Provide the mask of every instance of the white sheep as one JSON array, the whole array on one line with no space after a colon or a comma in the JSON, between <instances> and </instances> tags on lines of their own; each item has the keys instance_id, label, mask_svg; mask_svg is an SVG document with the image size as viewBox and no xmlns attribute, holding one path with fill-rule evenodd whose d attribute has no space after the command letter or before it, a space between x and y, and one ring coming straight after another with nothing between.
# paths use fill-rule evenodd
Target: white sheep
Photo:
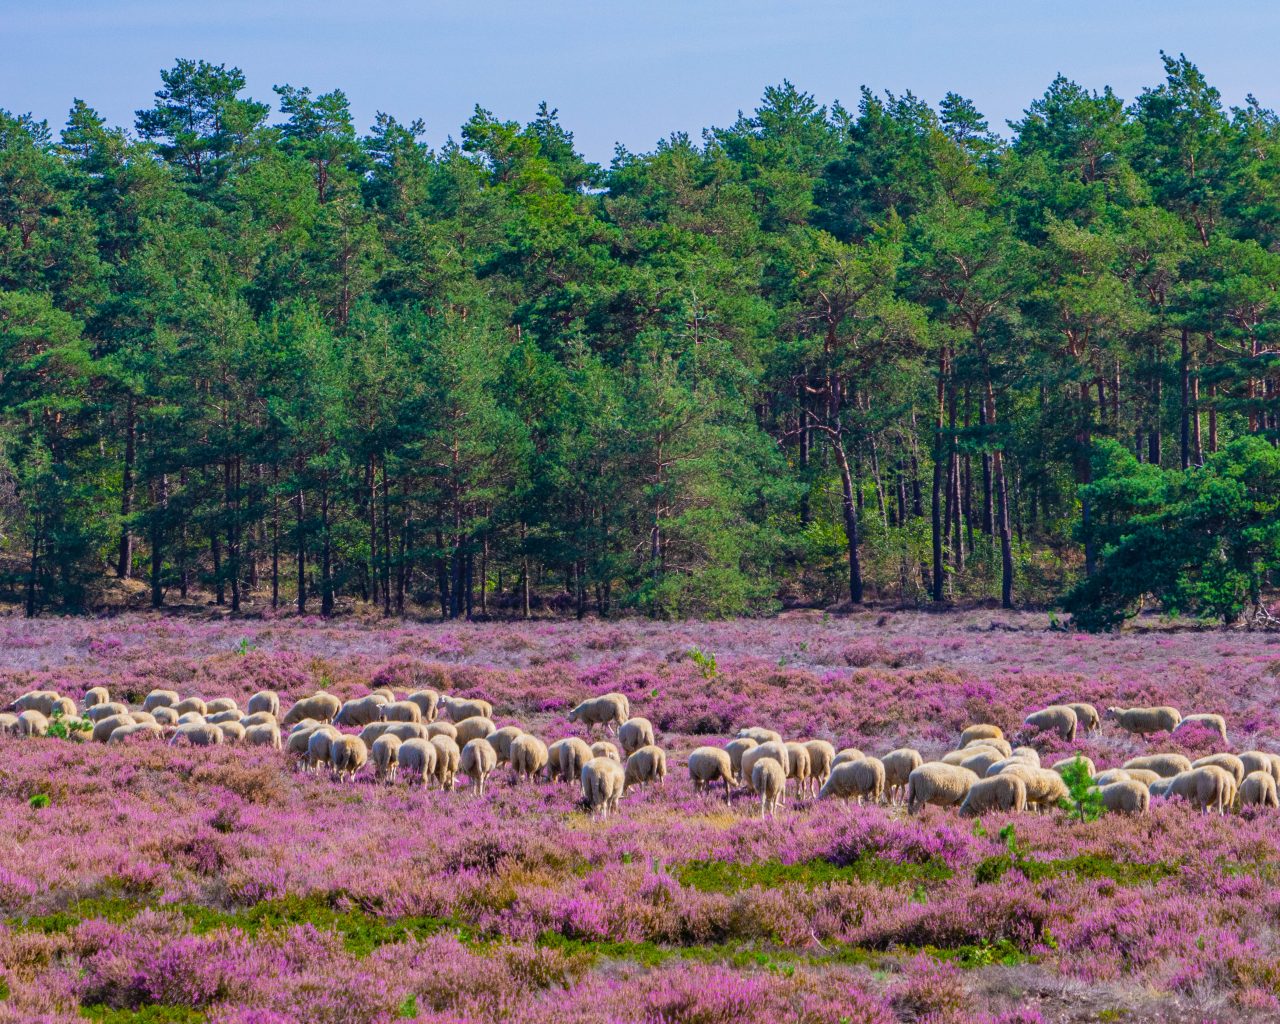
<instances>
[{"instance_id":1,"label":"white sheep","mask_svg":"<svg viewBox=\"0 0 1280 1024\"><path fill-rule=\"evenodd\" d=\"M1011 756L1013 747L1006 739L995 737L987 737L979 739L974 739L961 743L960 749L984 747L994 749L1004 757Z\"/></svg>"},{"instance_id":2,"label":"white sheep","mask_svg":"<svg viewBox=\"0 0 1280 1024\"><path fill-rule=\"evenodd\" d=\"M473 739L485 739L497 732L497 727L491 719L485 717L471 716L456 724L456 741L463 749Z\"/></svg>"},{"instance_id":3,"label":"white sheep","mask_svg":"<svg viewBox=\"0 0 1280 1024\"><path fill-rule=\"evenodd\" d=\"M783 746L787 749L788 758L787 779L796 781L797 785L796 789L797 797L803 796L810 788L810 782L812 775L812 767L807 748L800 742L785 742Z\"/></svg>"},{"instance_id":4,"label":"white sheep","mask_svg":"<svg viewBox=\"0 0 1280 1024\"><path fill-rule=\"evenodd\" d=\"M1150 791L1146 785L1133 779L1115 781L1102 786L1098 790L1102 805L1106 811L1114 813L1145 815L1149 813Z\"/></svg>"},{"instance_id":5,"label":"white sheep","mask_svg":"<svg viewBox=\"0 0 1280 1024\"><path fill-rule=\"evenodd\" d=\"M305 748L305 755L303 765L304 770L318 772L320 764L330 765L332 744L341 734L334 726L324 725L309 732Z\"/></svg>"},{"instance_id":6,"label":"white sheep","mask_svg":"<svg viewBox=\"0 0 1280 1024\"><path fill-rule=\"evenodd\" d=\"M979 780L973 772L958 766L951 766L935 762L929 762L912 771L908 779L906 794L908 813L914 814L927 804L946 807L961 803L972 785Z\"/></svg>"},{"instance_id":7,"label":"white sheep","mask_svg":"<svg viewBox=\"0 0 1280 1024\"><path fill-rule=\"evenodd\" d=\"M1131 758L1121 766L1126 769L1145 769L1154 771L1163 778L1169 778L1192 769L1191 760L1181 754L1171 753L1160 753Z\"/></svg>"},{"instance_id":8,"label":"white sheep","mask_svg":"<svg viewBox=\"0 0 1280 1024\"><path fill-rule=\"evenodd\" d=\"M781 743L782 739L781 734L774 730L762 727L747 727L739 730L735 737L739 739L752 739L758 744L770 742Z\"/></svg>"},{"instance_id":9,"label":"white sheep","mask_svg":"<svg viewBox=\"0 0 1280 1024\"><path fill-rule=\"evenodd\" d=\"M472 779L477 797L483 797L487 777L495 769L497 762L495 751L485 738L474 738L465 743L461 750L458 770L460 774L466 775Z\"/></svg>"},{"instance_id":10,"label":"white sheep","mask_svg":"<svg viewBox=\"0 0 1280 1024\"><path fill-rule=\"evenodd\" d=\"M734 780L734 774L729 753L725 749L709 746L694 748L688 759L688 770L696 791L703 792L710 785L723 779L725 786L725 800L729 802Z\"/></svg>"},{"instance_id":11,"label":"white sheep","mask_svg":"<svg viewBox=\"0 0 1280 1024\"><path fill-rule=\"evenodd\" d=\"M751 768L751 784L753 791L760 796L762 821L766 816L775 817L785 789L786 777L780 762L767 756L756 760ZM762 748L772 744L761 744Z\"/></svg>"},{"instance_id":12,"label":"white sheep","mask_svg":"<svg viewBox=\"0 0 1280 1024\"><path fill-rule=\"evenodd\" d=\"M511 746L515 739L524 734L524 730L517 726L506 726L495 731L484 737L494 748L498 764L501 765L509 762L511 758Z\"/></svg>"},{"instance_id":13,"label":"white sheep","mask_svg":"<svg viewBox=\"0 0 1280 1024\"><path fill-rule=\"evenodd\" d=\"M992 738L1000 740L1004 739L1003 730L998 725L983 723L967 725L961 732L959 746L963 748L976 740Z\"/></svg>"},{"instance_id":14,"label":"white sheep","mask_svg":"<svg viewBox=\"0 0 1280 1024\"><path fill-rule=\"evenodd\" d=\"M179 704L180 696L176 691L165 689L153 689L145 696L142 710L150 712L153 708L163 706L171 707Z\"/></svg>"},{"instance_id":15,"label":"white sheep","mask_svg":"<svg viewBox=\"0 0 1280 1024\"><path fill-rule=\"evenodd\" d=\"M17 734L21 736L46 736L49 726L49 719L40 711L33 709L27 709L18 714L15 729Z\"/></svg>"},{"instance_id":16,"label":"white sheep","mask_svg":"<svg viewBox=\"0 0 1280 1024\"><path fill-rule=\"evenodd\" d=\"M1101 718L1095 706L1086 702L1073 702L1067 704L1076 714L1079 728L1083 729L1086 733L1101 731Z\"/></svg>"},{"instance_id":17,"label":"white sheep","mask_svg":"<svg viewBox=\"0 0 1280 1024\"><path fill-rule=\"evenodd\" d=\"M537 737L524 732L511 742L509 750L509 758L516 780L534 781L538 773L542 772L549 765L549 752L547 746Z\"/></svg>"},{"instance_id":18,"label":"white sheep","mask_svg":"<svg viewBox=\"0 0 1280 1024\"><path fill-rule=\"evenodd\" d=\"M1067 769L1075 764L1078 760L1082 762L1091 778L1097 774L1097 770L1093 759L1078 753L1070 757L1058 760L1052 765L1052 769L1062 775Z\"/></svg>"},{"instance_id":19,"label":"white sheep","mask_svg":"<svg viewBox=\"0 0 1280 1024\"><path fill-rule=\"evenodd\" d=\"M881 759L885 769L886 792L890 803L901 803L905 798L906 789L910 774L924 763L922 755L913 748L898 748L891 751Z\"/></svg>"},{"instance_id":20,"label":"white sheep","mask_svg":"<svg viewBox=\"0 0 1280 1024\"><path fill-rule=\"evenodd\" d=\"M423 738L416 738L402 742L398 752L399 768L405 776L420 778L422 787L426 787L431 779L435 776L439 754L436 748L431 741Z\"/></svg>"},{"instance_id":21,"label":"white sheep","mask_svg":"<svg viewBox=\"0 0 1280 1024\"><path fill-rule=\"evenodd\" d=\"M1171 732L1181 722L1181 714L1177 709L1170 706L1122 708L1113 706L1106 709L1104 718L1115 722L1124 732L1144 736L1164 731Z\"/></svg>"},{"instance_id":22,"label":"white sheep","mask_svg":"<svg viewBox=\"0 0 1280 1024\"><path fill-rule=\"evenodd\" d=\"M127 712L102 718L95 722L90 738L94 742L104 743L108 742L110 735L115 729L136 724L131 714Z\"/></svg>"},{"instance_id":23,"label":"white sheep","mask_svg":"<svg viewBox=\"0 0 1280 1024\"><path fill-rule=\"evenodd\" d=\"M196 713L203 717L207 714L207 704L201 697L186 697L174 704L170 705L176 713L180 716L190 713ZM144 710L152 710L145 707Z\"/></svg>"},{"instance_id":24,"label":"white sheep","mask_svg":"<svg viewBox=\"0 0 1280 1024\"><path fill-rule=\"evenodd\" d=\"M227 712L238 712L239 708L237 703L233 698L227 697L222 697L207 701L204 713L207 718L215 714Z\"/></svg>"},{"instance_id":25,"label":"white sheep","mask_svg":"<svg viewBox=\"0 0 1280 1024\"><path fill-rule=\"evenodd\" d=\"M552 777L567 783L576 782L580 779L582 765L593 758L592 747L579 737L567 737L552 744L548 751Z\"/></svg>"},{"instance_id":26,"label":"white sheep","mask_svg":"<svg viewBox=\"0 0 1280 1024\"><path fill-rule=\"evenodd\" d=\"M1076 713L1071 707L1064 705L1052 705L1028 715L1024 720L1025 731L1030 730L1029 735L1039 732L1055 732L1061 739L1071 742L1075 740L1078 724Z\"/></svg>"},{"instance_id":27,"label":"white sheep","mask_svg":"<svg viewBox=\"0 0 1280 1024\"><path fill-rule=\"evenodd\" d=\"M651 782L664 783L667 770L666 751L655 745L648 745L638 749L627 758L624 773L624 787L643 786Z\"/></svg>"},{"instance_id":28,"label":"white sheep","mask_svg":"<svg viewBox=\"0 0 1280 1024\"><path fill-rule=\"evenodd\" d=\"M655 743L655 735L653 726L647 718L641 717L631 717L621 724L618 731L618 739L625 754L630 755L641 748Z\"/></svg>"},{"instance_id":29,"label":"white sheep","mask_svg":"<svg viewBox=\"0 0 1280 1024\"><path fill-rule=\"evenodd\" d=\"M150 740L158 740L162 738L162 730L160 726L154 723L144 722L137 722L127 725L123 725L112 731L107 742L111 744L115 744L137 739Z\"/></svg>"},{"instance_id":30,"label":"white sheep","mask_svg":"<svg viewBox=\"0 0 1280 1024\"><path fill-rule=\"evenodd\" d=\"M441 694L438 700L438 706L443 708L455 724L470 718L478 718L493 719L493 708L489 701L477 698L458 698Z\"/></svg>"},{"instance_id":31,"label":"white sheep","mask_svg":"<svg viewBox=\"0 0 1280 1024\"><path fill-rule=\"evenodd\" d=\"M17 735L17 730L18 716L14 713L5 712L0 714L0 735Z\"/></svg>"},{"instance_id":32,"label":"white sheep","mask_svg":"<svg viewBox=\"0 0 1280 1024\"><path fill-rule=\"evenodd\" d=\"M278 750L282 749L282 740L280 728L273 724L258 724L245 729L244 743L249 746L265 746Z\"/></svg>"},{"instance_id":33,"label":"white sheep","mask_svg":"<svg viewBox=\"0 0 1280 1024\"><path fill-rule=\"evenodd\" d=\"M1093 777L1093 784L1100 788L1113 783L1121 781L1130 781L1133 777L1128 771L1122 768L1113 768L1102 771Z\"/></svg>"},{"instance_id":34,"label":"white sheep","mask_svg":"<svg viewBox=\"0 0 1280 1024\"><path fill-rule=\"evenodd\" d=\"M623 694L613 692L585 700L572 709L568 714L568 721L572 723L580 721L587 725L590 732L597 725L603 726L605 733L612 736L614 723L620 726L630 717L630 707L628 698Z\"/></svg>"},{"instance_id":35,"label":"white sheep","mask_svg":"<svg viewBox=\"0 0 1280 1024\"><path fill-rule=\"evenodd\" d=\"M383 735L373 742L370 752L370 757L374 765L376 781L390 784L395 781L399 762L399 753L402 742L398 737L391 735Z\"/></svg>"},{"instance_id":36,"label":"white sheep","mask_svg":"<svg viewBox=\"0 0 1280 1024\"><path fill-rule=\"evenodd\" d=\"M394 690L387 687L377 687L371 689L369 695L379 697L386 703L391 703L397 700Z\"/></svg>"},{"instance_id":37,"label":"white sheep","mask_svg":"<svg viewBox=\"0 0 1280 1024\"><path fill-rule=\"evenodd\" d=\"M1028 805L1040 813L1046 808L1055 806L1070 795L1063 778L1056 772L1051 770L1020 763L1015 763L1004 768L999 774L1013 774L1021 778L1026 786Z\"/></svg>"},{"instance_id":38,"label":"white sheep","mask_svg":"<svg viewBox=\"0 0 1280 1024\"><path fill-rule=\"evenodd\" d=\"M247 713L268 712L275 718L279 719L281 703L278 693L273 690L261 690L256 692L249 698L245 709Z\"/></svg>"},{"instance_id":39,"label":"white sheep","mask_svg":"<svg viewBox=\"0 0 1280 1024\"><path fill-rule=\"evenodd\" d=\"M435 720L438 711L440 696L438 692L429 688L424 688L409 694L405 699L417 705L421 713L422 721L429 723Z\"/></svg>"},{"instance_id":40,"label":"white sheep","mask_svg":"<svg viewBox=\"0 0 1280 1024\"><path fill-rule=\"evenodd\" d=\"M1226 809L1234 805L1237 788L1233 777L1225 770L1214 764L1180 773L1171 777L1164 777L1149 787L1152 796L1175 797L1186 800L1195 808L1206 814L1215 807L1220 815L1225 814Z\"/></svg>"},{"instance_id":41,"label":"white sheep","mask_svg":"<svg viewBox=\"0 0 1280 1024\"><path fill-rule=\"evenodd\" d=\"M742 781L742 758L745 752L759 745L759 741L750 737L738 737L728 742L724 748L730 759L731 767L735 781Z\"/></svg>"},{"instance_id":42,"label":"white sheep","mask_svg":"<svg viewBox=\"0 0 1280 1024\"><path fill-rule=\"evenodd\" d=\"M603 757L612 760L621 764L622 759L620 754L615 745L609 741L601 740L591 744L590 748L593 758L598 757Z\"/></svg>"},{"instance_id":43,"label":"white sheep","mask_svg":"<svg viewBox=\"0 0 1280 1024\"><path fill-rule=\"evenodd\" d=\"M368 762L369 752L367 745L357 736L339 734L330 741L330 758L331 770L340 782L353 779L358 772Z\"/></svg>"},{"instance_id":44,"label":"white sheep","mask_svg":"<svg viewBox=\"0 0 1280 1024\"><path fill-rule=\"evenodd\" d=\"M240 723L247 728L252 727L256 725L273 724L279 725L275 715L268 711L256 711L248 714L241 715L239 719ZM328 722L328 719L319 720L311 719L306 719L302 721ZM301 723L294 723L295 726Z\"/></svg>"},{"instance_id":45,"label":"white sheep","mask_svg":"<svg viewBox=\"0 0 1280 1024\"><path fill-rule=\"evenodd\" d=\"M239 723L242 717L242 713L237 709L229 709L210 714L206 717L206 721L215 725L220 725L226 722L235 722Z\"/></svg>"},{"instance_id":46,"label":"white sheep","mask_svg":"<svg viewBox=\"0 0 1280 1024\"><path fill-rule=\"evenodd\" d=\"M1195 725L1199 725L1218 733L1223 741L1227 742L1227 728L1225 719L1221 714L1205 713L1197 713L1184 716L1172 731L1175 735L1184 729Z\"/></svg>"},{"instance_id":47,"label":"white sheep","mask_svg":"<svg viewBox=\"0 0 1280 1024\"><path fill-rule=\"evenodd\" d=\"M436 766L436 779L444 790L450 791L454 788L455 778L459 768L460 758L460 751L454 739L445 735L431 736L428 740L436 750L437 757Z\"/></svg>"},{"instance_id":48,"label":"white sheep","mask_svg":"<svg viewBox=\"0 0 1280 1024\"><path fill-rule=\"evenodd\" d=\"M187 720L183 722L174 709L167 706L161 706L153 709L150 713L158 724L164 727L176 727L183 724L190 724L193 720L191 716L181 716ZM198 724L199 716L194 719Z\"/></svg>"},{"instance_id":49,"label":"white sheep","mask_svg":"<svg viewBox=\"0 0 1280 1024\"><path fill-rule=\"evenodd\" d=\"M209 746L222 745L226 737L216 724L200 723L187 723L177 727L170 740L170 745L176 745L181 740L193 746Z\"/></svg>"},{"instance_id":50,"label":"white sheep","mask_svg":"<svg viewBox=\"0 0 1280 1024\"><path fill-rule=\"evenodd\" d=\"M82 708L88 709L103 704L109 703L111 699L108 689L103 686L95 686L86 689L82 697Z\"/></svg>"},{"instance_id":51,"label":"white sheep","mask_svg":"<svg viewBox=\"0 0 1280 1024\"><path fill-rule=\"evenodd\" d=\"M343 703L333 720L335 725L350 727L362 727L381 720L381 709L387 702L382 695L371 694L364 697L350 700Z\"/></svg>"},{"instance_id":52,"label":"white sheep","mask_svg":"<svg viewBox=\"0 0 1280 1024\"><path fill-rule=\"evenodd\" d=\"M616 811L625 789L625 774L622 766L619 762L607 757L594 757L583 765L580 776L584 805L594 818L597 813L606 818L610 811Z\"/></svg>"},{"instance_id":53,"label":"white sheep","mask_svg":"<svg viewBox=\"0 0 1280 1024\"><path fill-rule=\"evenodd\" d=\"M1280 797L1276 781L1269 772L1259 770L1250 773L1245 777L1239 788L1239 798L1242 806L1254 806L1274 808L1280 808Z\"/></svg>"},{"instance_id":54,"label":"white sheep","mask_svg":"<svg viewBox=\"0 0 1280 1024\"><path fill-rule=\"evenodd\" d=\"M754 767L759 761L769 759L777 761L781 769L784 782L789 772L790 764L788 751L783 743L772 741L757 745L744 753L742 759L742 775L744 780L750 780L753 776Z\"/></svg>"},{"instance_id":55,"label":"white sheep","mask_svg":"<svg viewBox=\"0 0 1280 1024\"><path fill-rule=\"evenodd\" d=\"M307 718L326 723L334 721L341 708L341 703L334 695L319 690L316 694L298 701L292 706L280 724L284 726L289 726Z\"/></svg>"},{"instance_id":56,"label":"white sheep","mask_svg":"<svg viewBox=\"0 0 1280 1024\"><path fill-rule=\"evenodd\" d=\"M175 724L179 726L191 724L205 724L207 720L204 715L196 711L188 711L178 715L177 720ZM176 708L169 708L167 709L157 708L153 714L158 724L166 724L165 720L160 717L162 713L166 711L172 714L176 712Z\"/></svg>"},{"instance_id":57,"label":"white sheep","mask_svg":"<svg viewBox=\"0 0 1280 1024\"><path fill-rule=\"evenodd\" d=\"M992 748L981 749L975 754L958 762L960 766L969 769L981 778L986 775L989 768L994 764L1004 759L999 751Z\"/></svg>"},{"instance_id":58,"label":"white sheep","mask_svg":"<svg viewBox=\"0 0 1280 1024\"><path fill-rule=\"evenodd\" d=\"M1275 765L1274 756L1266 752L1255 750L1249 750L1238 755L1241 761L1246 776L1256 771L1262 771L1270 773L1280 783L1280 769L1272 767Z\"/></svg>"},{"instance_id":59,"label":"white sheep","mask_svg":"<svg viewBox=\"0 0 1280 1024\"><path fill-rule=\"evenodd\" d=\"M960 816L980 816L991 811L1010 812L1024 812L1027 807L1027 789L1024 780L1016 774L1002 774L988 778L981 778L970 787L958 810Z\"/></svg>"},{"instance_id":60,"label":"white sheep","mask_svg":"<svg viewBox=\"0 0 1280 1024\"><path fill-rule=\"evenodd\" d=\"M392 722L407 722L422 723L422 713L420 707L415 703L408 701L396 701L382 705L380 712L381 721Z\"/></svg>"},{"instance_id":61,"label":"white sheep","mask_svg":"<svg viewBox=\"0 0 1280 1024\"><path fill-rule=\"evenodd\" d=\"M456 741L458 734L457 726L449 721L440 720L432 721L427 727L427 738L433 738L437 736L444 736Z\"/></svg>"},{"instance_id":62,"label":"white sheep","mask_svg":"<svg viewBox=\"0 0 1280 1024\"><path fill-rule=\"evenodd\" d=\"M127 714L129 710L128 706L119 702L109 702L93 706L85 710L84 717L90 721L95 723L104 718L120 714Z\"/></svg>"},{"instance_id":63,"label":"white sheep","mask_svg":"<svg viewBox=\"0 0 1280 1024\"><path fill-rule=\"evenodd\" d=\"M224 741L228 744L239 744L244 740L246 729L237 721L222 722L216 726L223 733Z\"/></svg>"},{"instance_id":64,"label":"white sheep","mask_svg":"<svg viewBox=\"0 0 1280 1024\"><path fill-rule=\"evenodd\" d=\"M852 747L846 747L838 751L832 761L833 768L843 763L861 760L866 756L862 750Z\"/></svg>"},{"instance_id":65,"label":"white sheep","mask_svg":"<svg viewBox=\"0 0 1280 1024\"><path fill-rule=\"evenodd\" d=\"M1191 768L1202 767L1209 765L1215 765L1222 768L1230 773L1236 781L1237 785L1241 784L1245 776L1244 764L1241 758L1229 753L1218 753L1199 758L1191 763Z\"/></svg>"},{"instance_id":66,"label":"white sheep","mask_svg":"<svg viewBox=\"0 0 1280 1024\"><path fill-rule=\"evenodd\" d=\"M816 791L825 783L830 774L836 754L836 750L832 744L824 740L808 740L803 745L809 756L812 785L812 789Z\"/></svg>"},{"instance_id":67,"label":"white sheep","mask_svg":"<svg viewBox=\"0 0 1280 1024\"><path fill-rule=\"evenodd\" d=\"M865 797L875 803L880 802L884 797L886 774L884 764L880 759L869 757L861 760L844 762L834 768L818 794L818 798L838 797L847 800L855 798L860 805Z\"/></svg>"}]
</instances>

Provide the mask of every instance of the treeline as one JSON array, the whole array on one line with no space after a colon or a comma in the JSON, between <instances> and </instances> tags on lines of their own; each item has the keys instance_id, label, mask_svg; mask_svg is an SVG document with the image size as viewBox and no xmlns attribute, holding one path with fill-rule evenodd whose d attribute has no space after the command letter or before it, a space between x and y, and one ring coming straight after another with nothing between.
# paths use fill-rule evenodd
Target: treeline
<instances>
[{"instance_id":1,"label":"treeline","mask_svg":"<svg viewBox=\"0 0 1280 1024\"><path fill-rule=\"evenodd\" d=\"M0 556L9 592L30 614L95 606L111 576L156 606L207 597L232 608L282 606L328 614L351 600L445 615L561 613L734 614L799 602L1049 601L1098 572L1120 545L1112 501L1104 524L1092 522L1097 442L1110 438L1106 466L1182 474L1244 437L1280 438L1276 328L1280 257L1280 120L1253 100L1229 110L1192 63L1166 56L1165 79L1129 103L1058 77L1002 139L965 98L863 93L856 110L823 106L788 83L767 90L757 111L695 140L677 133L643 155L620 148L607 168L586 160L546 104L524 125L477 110L454 141L429 149L421 125L381 114L362 136L342 92L277 85L273 104L250 99L237 68L179 60L130 130L112 127L79 99L59 134L30 117L0 114Z\"/></svg>"}]
</instances>

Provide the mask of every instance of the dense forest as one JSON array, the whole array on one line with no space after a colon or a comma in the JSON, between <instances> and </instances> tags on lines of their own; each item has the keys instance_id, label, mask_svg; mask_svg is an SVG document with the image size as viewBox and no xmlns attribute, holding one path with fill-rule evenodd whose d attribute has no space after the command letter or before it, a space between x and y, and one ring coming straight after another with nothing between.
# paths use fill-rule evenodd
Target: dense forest
<instances>
[{"instance_id":1,"label":"dense forest","mask_svg":"<svg viewBox=\"0 0 1280 1024\"><path fill-rule=\"evenodd\" d=\"M29 116L0 114L0 587L29 614L90 609L113 601L328 613L355 606L447 616L566 614L730 615L804 604L993 602L1068 606L1089 627L1112 627L1152 597L1165 607L1234 619L1266 617L1268 577L1280 567L1280 319L1280 118L1253 100L1229 110L1192 62L1165 56L1164 79L1129 102L1059 77L1000 135L966 98L862 93L856 108L823 105L788 82L766 90L757 110L695 139L676 133L645 154L619 148L607 167L587 161L546 103L526 125L478 109L453 140L433 150L420 123L383 114L361 135L342 92L276 85L272 103L251 98L238 68L180 59L130 129L113 127L79 99L60 132Z\"/></svg>"}]
</instances>

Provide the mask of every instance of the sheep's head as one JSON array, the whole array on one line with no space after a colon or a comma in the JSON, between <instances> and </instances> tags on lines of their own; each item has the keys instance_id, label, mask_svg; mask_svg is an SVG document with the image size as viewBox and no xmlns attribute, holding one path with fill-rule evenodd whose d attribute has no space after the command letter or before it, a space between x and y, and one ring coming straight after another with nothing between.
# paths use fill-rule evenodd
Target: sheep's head
<instances>
[{"instance_id":1,"label":"sheep's head","mask_svg":"<svg viewBox=\"0 0 1280 1024\"><path fill-rule=\"evenodd\" d=\"M1105 709L1103 716L1103 718L1107 720L1114 720L1119 718L1124 709L1114 706L1110 706Z\"/></svg>"}]
</instances>

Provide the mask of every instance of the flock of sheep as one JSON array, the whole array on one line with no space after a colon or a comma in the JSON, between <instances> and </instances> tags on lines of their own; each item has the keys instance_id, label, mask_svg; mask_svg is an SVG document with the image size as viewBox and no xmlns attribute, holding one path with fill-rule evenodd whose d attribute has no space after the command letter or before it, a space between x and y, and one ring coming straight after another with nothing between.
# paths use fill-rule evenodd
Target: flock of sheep
<instances>
[{"instance_id":1,"label":"flock of sheep","mask_svg":"<svg viewBox=\"0 0 1280 1024\"><path fill-rule=\"evenodd\" d=\"M452 791L457 775L469 776L479 797L498 765L509 764L517 780L546 779L580 783L585 806L595 815L614 811L627 788L665 781L668 759L648 719L631 715L628 697L615 692L588 699L568 712L569 721L617 735L622 751L611 741L570 737L548 744L518 726L496 727L488 700L454 697L423 688L400 699L387 688L344 702L323 690L298 701L282 716L278 694L264 690L253 695L242 710L231 697L207 701L162 689L150 691L139 709L113 700L105 687L93 687L77 702L48 689L20 695L0 717L0 735L44 736L57 721L68 736L113 744L136 738L204 746L241 743L286 750L297 757L302 770L318 774L324 765L337 780L349 780L370 762L377 781L392 784L398 777ZM821 740L789 743L776 731L761 727L744 728L724 746L699 746L688 755L687 769L697 791L723 782L726 802L740 785L759 798L761 817L774 816L792 780L798 796L905 804L912 814L925 805L956 806L964 815L1051 808L1069 796L1063 773L1079 760L1086 766L1104 809L1123 813L1146 814L1152 796L1182 798L1204 812L1248 806L1279 808L1280 755L1256 751L1213 754L1193 762L1177 752L1146 755L1100 773L1087 757L1067 758L1045 769L1034 746L1012 746L998 725L974 723L963 730L956 748L930 762L912 748L898 748L879 758ZM1181 716L1175 708L1108 708L1105 717L1125 732L1144 736L1200 724L1227 738L1224 718L1212 714ZM1050 730L1073 742L1079 730L1098 731L1104 720L1090 703L1051 706L1027 716L1020 739Z\"/></svg>"}]
</instances>

